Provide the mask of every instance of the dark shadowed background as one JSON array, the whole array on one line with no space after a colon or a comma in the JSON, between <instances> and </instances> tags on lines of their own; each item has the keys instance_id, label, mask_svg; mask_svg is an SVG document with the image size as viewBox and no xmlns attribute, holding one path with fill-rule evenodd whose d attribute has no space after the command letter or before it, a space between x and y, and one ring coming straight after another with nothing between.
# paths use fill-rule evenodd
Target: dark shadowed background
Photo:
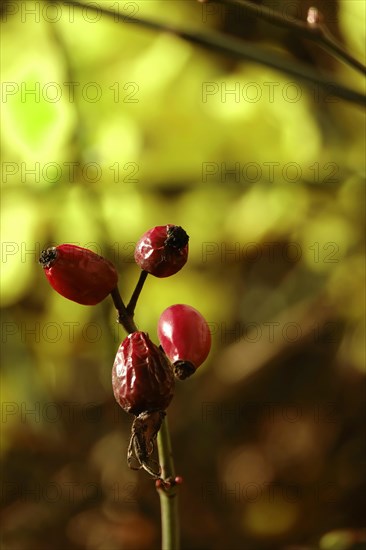
<instances>
[{"instance_id":1,"label":"dark shadowed background","mask_svg":"<svg viewBox=\"0 0 366 550\"><path fill-rule=\"evenodd\" d=\"M92 308L64 300L51 289L37 260L43 247L70 242L91 249L114 261L119 271L121 296L127 301L140 274L133 260L134 243L151 226L171 223L183 226L190 236L190 257L183 270L170 279L148 279L136 310L136 323L157 342L156 325L161 311L173 303L188 303L202 312L210 325L213 343L209 358L192 378L176 385L176 394L168 413L177 472L185 480L179 492L183 550L358 550L366 546L363 508L365 503L364 236L365 121L362 108L343 101L275 70L211 53L166 33L151 32L129 22L118 23L94 11L30 1L2 3L2 414L2 541L4 550L158 550L160 543L159 498L148 474L127 469L126 454L132 417L120 410L112 394L111 369L116 351L124 335L110 299ZM92 2L123 14L174 23L203 33L216 29L245 38L295 62L326 71L352 88L362 90L363 77L307 40L235 8L186 0ZM316 1L333 33L356 58L365 61L365 4L360 0ZM309 1L262 2L305 21Z\"/></svg>"}]
</instances>

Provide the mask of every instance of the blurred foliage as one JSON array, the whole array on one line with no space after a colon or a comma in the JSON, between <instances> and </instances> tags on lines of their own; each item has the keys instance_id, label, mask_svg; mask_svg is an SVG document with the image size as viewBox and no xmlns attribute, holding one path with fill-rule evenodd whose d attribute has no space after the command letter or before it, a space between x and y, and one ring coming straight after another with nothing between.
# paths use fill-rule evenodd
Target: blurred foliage
<instances>
[{"instance_id":1,"label":"blurred foliage","mask_svg":"<svg viewBox=\"0 0 366 550\"><path fill-rule=\"evenodd\" d=\"M2 390L3 550L84 549L91 550L158 549L160 528L158 496L147 474L128 470L125 460L131 420L113 401L110 374L115 352L124 334L117 326L111 301L91 308L68 302L50 289L37 262L42 248L67 241L96 250L116 263L120 273L120 291L127 301L139 275L133 260L134 242L151 226L169 223L182 225L190 236L190 257L186 268L169 280L148 279L136 311L136 322L156 340L156 321L162 309L173 303L190 303L204 314L212 327L213 351L193 379L178 385L169 413L177 471L185 478L181 491L182 545L184 549L337 550L365 548L364 515L364 331L365 119L361 108L336 100L270 69L217 56L167 34L147 31L129 23L119 24L104 17L93 23L91 13L48 6L42 2L2 3L2 197L1 208ZM222 4L204 5L188 0L144 0L131 2L103 2L103 6L208 32L214 28L246 37L294 59L328 71L356 88L364 85L359 75L309 43ZM331 29L354 55L365 62L365 4L357 0L319 1ZM304 15L311 2L280 1L280 7ZM36 3L40 18L24 11Z\"/></svg>"}]
</instances>

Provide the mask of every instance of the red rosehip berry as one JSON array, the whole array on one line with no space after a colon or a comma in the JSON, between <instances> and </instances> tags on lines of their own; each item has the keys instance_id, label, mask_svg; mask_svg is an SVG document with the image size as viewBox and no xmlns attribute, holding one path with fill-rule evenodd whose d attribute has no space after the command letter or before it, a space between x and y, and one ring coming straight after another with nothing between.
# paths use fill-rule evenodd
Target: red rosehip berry
<instances>
[{"instance_id":1,"label":"red rosehip berry","mask_svg":"<svg viewBox=\"0 0 366 550\"><path fill-rule=\"evenodd\" d=\"M145 271L157 277L161 278L170 276L176 273L185 265L188 255L188 243L189 237L182 227L173 225L167 225L163 226L157 226L147 231L139 240L136 246L134 255L136 263Z\"/></svg>"},{"instance_id":2,"label":"red rosehip berry","mask_svg":"<svg viewBox=\"0 0 366 550\"><path fill-rule=\"evenodd\" d=\"M39 262L43 266L46 277L53 288L60 294L66 298L84 305L94 305L102 301L117 286L118 276L116 269L112 263L106 259L90 250L69 244L63 244L42 251Z\"/></svg>"},{"instance_id":3,"label":"red rosehip berry","mask_svg":"<svg viewBox=\"0 0 366 550\"><path fill-rule=\"evenodd\" d=\"M194 308L190 306L182 304L177 304L167 308L160 316L158 324L158 336L161 346L170 360L173 364L174 373L177 378L183 379L193 374L198 367L205 361L209 353L211 345L211 336L209 328L203 316Z\"/></svg>"},{"instance_id":4,"label":"red rosehip berry","mask_svg":"<svg viewBox=\"0 0 366 550\"><path fill-rule=\"evenodd\" d=\"M151 341L146 333L138 331L130 334L123 340L117 352L112 371L112 383L114 395L120 406L127 412L137 415L147 412L158 411L164 411L169 405L174 393L174 377L170 364L163 352Z\"/></svg>"}]
</instances>

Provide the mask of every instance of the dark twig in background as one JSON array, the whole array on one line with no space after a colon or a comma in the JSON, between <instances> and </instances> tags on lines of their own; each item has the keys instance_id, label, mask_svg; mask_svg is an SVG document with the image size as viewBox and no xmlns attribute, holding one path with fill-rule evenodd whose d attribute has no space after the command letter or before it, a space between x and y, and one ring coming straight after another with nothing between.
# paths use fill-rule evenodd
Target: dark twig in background
<instances>
[{"instance_id":1,"label":"dark twig in background","mask_svg":"<svg viewBox=\"0 0 366 550\"><path fill-rule=\"evenodd\" d=\"M217 0L224 5L235 5L240 7L243 11L247 11L255 15L259 18L281 27L286 28L292 32L296 33L296 35L312 41L335 57L341 60L364 75L366 74L366 67L345 50L342 44L337 41L328 28L320 13L318 15L319 20L312 23L310 15L318 12L313 7L308 15L308 21L304 22L288 16L284 17L280 12L262 5L255 4L247 0Z\"/></svg>"},{"instance_id":2,"label":"dark twig in background","mask_svg":"<svg viewBox=\"0 0 366 550\"><path fill-rule=\"evenodd\" d=\"M105 15L118 22L130 24L136 24L152 30L171 33L183 39L211 50L238 59L246 59L281 71L301 80L317 85L334 96L359 105L366 105L366 96L360 92L351 89L336 81L333 75L317 72L303 65L286 60L279 56L256 45L252 45L214 31L204 34L179 28L178 27L133 16L122 15L96 5L88 4L88 9ZM81 8L85 7L82 3L72 0L65 0L63 4L70 5Z\"/></svg>"}]
</instances>

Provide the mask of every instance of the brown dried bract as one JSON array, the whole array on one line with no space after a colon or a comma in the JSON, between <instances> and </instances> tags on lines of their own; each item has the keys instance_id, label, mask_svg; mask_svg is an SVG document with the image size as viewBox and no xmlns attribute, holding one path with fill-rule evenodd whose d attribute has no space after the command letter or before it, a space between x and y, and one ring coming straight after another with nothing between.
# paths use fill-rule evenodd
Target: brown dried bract
<instances>
[{"instance_id":1,"label":"brown dried bract","mask_svg":"<svg viewBox=\"0 0 366 550\"><path fill-rule=\"evenodd\" d=\"M157 479L160 478L161 472L158 462L150 458L154 450L156 438L166 413L163 411L155 411L151 412L144 412L137 416L133 423L131 431L131 437L128 449L127 458L129 467L133 469L139 469L143 468L153 477ZM137 462L138 466L134 468L133 463L134 459Z\"/></svg>"}]
</instances>

